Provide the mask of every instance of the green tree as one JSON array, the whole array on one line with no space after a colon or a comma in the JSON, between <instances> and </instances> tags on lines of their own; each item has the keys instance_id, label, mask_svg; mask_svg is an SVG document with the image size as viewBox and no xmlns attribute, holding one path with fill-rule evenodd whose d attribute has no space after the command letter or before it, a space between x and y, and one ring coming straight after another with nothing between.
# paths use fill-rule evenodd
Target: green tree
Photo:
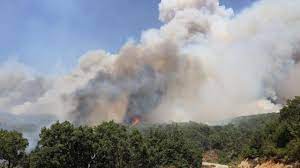
<instances>
[{"instance_id":1,"label":"green tree","mask_svg":"<svg viewBox=\"0 0 300 168\"><path fill-rule=\"evenodd\" d=\"M10 131L0 130L0 159L2 160L6 160L8 163L8 168L14 167L20 164L20 162L24 159L25 155L25 150L28 145L28 140L24 138L23 137L21 133L14 131Z\"/></svg>"},{"instance_id":2,"label":"green tree","mask_svg":"<svg viewBox=\"0 0 300 168\"><path fill-rule=\"evenodd\" d=\"M281 142L279 147L286 147L284 151L284 155L288 158L286 159L294 161L300 160L300 97L295 97L294 99L290 100L288 100L286 106L284 106L280 112L280 126L279 128L283 129L280 133L278 137L277 142Z\"/></svg>"},{"instance_id":3,"label":"green tree","mask_svg":"<svg viewBox=\"0 0 300 168\"><path fill-rule=\"evenodd\" d=\"M131 131L131 132L129 135L129 140L130 158L130 167L141 168L145 168L149 167L150 163L149 153L148 148L146 143L146 139L143 136L138 130L135 129Z\"/></svg>"},{"instance_id":4,"label":"green tree","mask_svg":"<svg viewBox=\"0 0 300 168\"><path fill-rule=\"evenodd\" d=\"M117 168L121 168L128 167L130 160L130 155L128 139L128 133L126 127L122 125L114 123L115 122L111 121L109 122L105 122L102 124L96 127L94 131L95 137L94 150L95 148L94 163L94 167L103 168L107 167L108 168L113 167Z\"/></svg>"},{"instance_id":5,"label":"green tree","mask_svg":"<svg viewBox=\"0 0 300 168\"><path fill-rule=\"evenodd\" d=\"M249 150L248 157L254 153L261 157L270 158L270 157L275 158L284 159L287 161L296 161L300 159L300 97L295 97L294 99L288 100L285 106L281 110L279 114L279 118L273 118L273 120L267 120L261 129L258 134L253 135Z\"/></svg>"},{"instance_id":6,"label":"green tree","mask_svg":"<svg viewBox=\"0 0 300 168\"><path fill-rule=\"evenodd\" d=\"M79 168L83 167L98 168L129 168L136 167L145 168L174 166L179 168L184 167L201 167L201 152L199 148L188 141L183 133L177 125L169 125L162 127L151 129L148 133L142 134L138 129L132 129L120 124L109 122L105 122L98 126L94 127L74 127L70 122L56 123L49 128L44 128L41 130L40 137L37 148L30 154L30 167L33 168L43 167L48 168Z\"/></svg>"},{"instance_id":7,"label":"green tree","mask_svg":"<svg viewBox=\"0 0 300 168\"><path fill-rule=\"evenodd\" d=\"M92 163L94 135L93 137L93 129L88 127L82 127L82 126L75 128L71 123L67 122L59 123L58 121L49 128L43 128L40 135L40 140L38 143L38 147L33 151L31 155L30 160L31 167L38 167L53 168L60 167L65 168L88 167Z\"/></svg>"},{"instance_id":8,"label":"green tree","mask_svg":"<svg viewBox=\"0 0 300 168\"><path fill-rule=\"evenodd\" d=\"M287 101L287 105L283 107L281 111L280 112L280 121L282 124L286 124L288 130L292 137L290 138L300 138L300 97L295 97L294 99L290 100Z\"/></svg>"},{"instance_id":9,"label":"green tree","mask_svg":"<svg viewBox=\"0 0 300 168\"><path fill-rule=\"evenodd\" d=\"M176 124L171 124L173 125L168 125L164 127L161 127L150 129L147 135L148 146L150 154L150 167L170 167L174 166L179 168L184 167L201 167L202 159L202 154L199 148L192 144L185 138L183 133Z\"/></svg>"}]
</instances>

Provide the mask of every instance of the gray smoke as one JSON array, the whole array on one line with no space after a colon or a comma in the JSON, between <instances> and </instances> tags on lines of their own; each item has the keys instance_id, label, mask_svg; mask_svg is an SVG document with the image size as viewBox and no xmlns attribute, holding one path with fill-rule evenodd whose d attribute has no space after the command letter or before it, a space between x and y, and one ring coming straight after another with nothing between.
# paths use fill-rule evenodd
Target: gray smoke
<instances>
[{"instance_id":1,"label":"gray smoke","mask_svg":"<svg viewBox=\"0 0 300 168\"><path fill-rule=\"evenodd\" d=\"M28 114L50 114L61 120L70 120L78 124L88 124L93 125L108 120L114 120L118 122L129 122L133 116L138 116L145 122L191 121L209 122L244 115L272 112L277 112L281 107L283 102L287 99L300 94L300 89L298 85L300 81L300 19L299 0L288 1L284 0L262 0L257 2L250 7L237 14L223 6L216 0L162 0L159 5L160 19L165 24L158 29L150 29L142 33L141 39L137 42L129 42L124 45L117 54L111 54L101 50L89 52L79 60L79 65L69 74L52 79L37 78L33 75L30 85L22 82L24 77L17 77L11 80L16 82L19 87L6 87L7 79L1 80L0 85L6 101L0 100L0 108L15 115Z\"/></svg>"},{"instance_id":2,"label":"gray smoke","mask_svg":"<svg viewBox=\"0 0 300 168\"><path fill-rule=\"evenodd\" d=\"M23 65L14 61L9 61L0 65L0 111L10 111L17 106L21 104L33 102L37 101L39 98L47 92L51 85L51 80L32 74L31 70L27 68Z\"/></svg>"}]
</instances>

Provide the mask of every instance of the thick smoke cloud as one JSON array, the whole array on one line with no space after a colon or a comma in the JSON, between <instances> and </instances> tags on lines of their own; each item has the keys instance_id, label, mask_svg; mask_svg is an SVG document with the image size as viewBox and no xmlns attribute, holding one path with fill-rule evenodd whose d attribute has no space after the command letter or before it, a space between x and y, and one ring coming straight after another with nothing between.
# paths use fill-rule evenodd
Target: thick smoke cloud
<instances>
[{"instance_id":1,"label":"thick smoke cloud","mask_svg":"<svg viewBox=\"0 0 300 168\"><path fill-rule=\"evenodd\" d=\"M47 92L51 85L51 80L40 77L36 77L36 76L32 74L31 70L25 66L15 61L9 61L0 65L1 66L0 71L0 111L12 111L17 106L24 103L36 102L38 98Z\"/></svg>"},{"instance_id":2,"label":"thick smoke cloud","mask_svg":"<svg viewBox=\"0 0 300 168\"><path fill-rule=\"evenodd\" d=\"M51 80L36 78L29 80L23 75L0 74L1 97L0 102L1 109L18 115L23 114L38 114L43 113L52 115L61 120L70 120L77 124L88 124L93 125L105 120L114 120L118 122L130 122L132 117L139 116L144 122L193 121L207 122L226 119L237 116L278 111L285 100L300 94L299 84L300 80L299 46L300 42L300 12L297 8L300 4L298 0L289 1L281 0L262 0L257 2L252 6L235 15L232 10L219 5L218 0L162 0L159 5L160 19L164 24L161 28L144 31L139 42L127 42L116 55L100 51L89 52L79 60L79 65L69 74ZM14 87L6 81L18 84Z\"/></svg>"}]
</instances>

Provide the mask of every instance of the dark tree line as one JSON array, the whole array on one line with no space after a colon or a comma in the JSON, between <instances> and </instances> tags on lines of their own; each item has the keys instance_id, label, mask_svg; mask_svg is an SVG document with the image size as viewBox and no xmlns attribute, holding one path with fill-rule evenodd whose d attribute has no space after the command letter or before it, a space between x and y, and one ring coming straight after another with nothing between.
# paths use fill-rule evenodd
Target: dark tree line
<instances>
[{"instance_id":1,"label":"dark tree line","mask_svg":"<svg viewBox=\"0 0 300 168\"><path fill-rule=\"evenodd\" d=\"M281 109L280 113L265 114L253 116L243 117L235 119L229 124L222 126L211 126L195 123L183 123L180 127L185 137L194 143L205 152L206 151L215 151L218 155L218 162L227 164L231 162L240 161L246 158L253 159L259 158L262 159L271 159L283 162L300 162L300 97L295 97L294 99L288 100L285 106Z\"/></svg>"},{"instance_id":2,"label":"dark tree line","mask_svg":"<svg viewBox=\"0 0 300 168\"><path fill-rule=\"evenodd\" d=\"M36 148L26 155L25 150L28 143L19 132L0 130L0 163L5 163L6 167L55 168L80 168L87 167L91 168L104 167L130 168L175 167L201 167L202 156L202 152L215 151L218 157L214 162L224 163L237 162L246 158L276 159L286 162L293 162L300 161L300 97L296 97L295 99L289 100L279 113L267 114L237 118L229 124L221 126L210 126L193 122L172 124L150 125L145 124L134 127L127 126L110 122L105 122L95 127L81 126L77 127L68 122L61 123L57 122L50 127L41 129L40 139Z\"/></svg>"},{"instance_id":3,"label":"dark tree line","mask_svg":"<svg viewBox=\"0 0 300 168\"><path fill-rule=\"evenodd\" d=\"M300 161L300 97L296 97L296 98L292 100L288 100L286 105L282 108L277 118L274 119L266 123L262 129L255 131L256 135L252 138L251 142L248 147L244 154L245 157L265 157L283 160L289 162Z\"/></svg>"},{"instance_id":4,"label":"dark tree line","mask_svg":"<svg viewBox=\"0 0 300 168\"><path fill-rule=\"evenodd\" d=\"M252 159L260 158L261 160L268 159L277 160L283 162L300 162L300 97L295 97L294 99L288 100L285 106L281 109L280 113L275 113L241 117L232 120L229 124L221 126L210 126L193 122L177 124L186 140L187 140L206 153L213 150L217 155L218 160L213 160L211 161L227 164L240 161L247 158ZM143 128L143 132L147 133L147 129Z\"/></svg>"},{"instance_id":5,"label":"dark tree line","mask_svg":"<svg viewBox=\"0 0 300 168\"><path fill-rule=\"evenodd\" d=\"M173 124L168 127L160 128L149 128L147 134L144 134L138 130L112 122L105 122L98 126L94 127L81 126L76 127L69 122L57 123L53 124L50 128L42 128L40 135L40 139L36 148L29 154L25 156L25 149L28 144L27 140L23 138L21 134L15 132L1 131L7 134L16 134L11 138L8 136L1 136L0 142L1 152L0 159L9 161L8 167L12 167L49 168L122 168L127 168L180 167L201 167L202 152L185 139L182 132L176 124ZM1 142L8 142L6 144Z\"/></svg>"}]
</instances>

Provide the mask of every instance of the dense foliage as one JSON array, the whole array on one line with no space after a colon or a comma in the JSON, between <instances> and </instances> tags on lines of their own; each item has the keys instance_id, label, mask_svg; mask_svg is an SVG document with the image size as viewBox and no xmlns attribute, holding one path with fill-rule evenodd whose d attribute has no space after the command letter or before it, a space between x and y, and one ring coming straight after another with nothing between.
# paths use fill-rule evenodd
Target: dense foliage
<instances>
[{"instance_id":1,"label":"dense foliage","mask_svg":"<svg viewBox=\"0 0 300 168\"><path fill-rule=\"evenodd\" d=\"M266 124L261 131L257 131L257 135L253 137L249 147L245 155L247 157L267 157L276 159L280 159L286 161L300 161L300 97L296 97L296 98L292 100L288 100L286 105L282 109L278 118L274 119Z\"/></svg>"},{"instance_id":2,"label":"dense foliage","mask_svg":"<svg viewBox=\"0 0 300 168\"><path fill-rule=\"evenodd\" d=\"M232 120L229 124L221 126L210 126L193 122L178 124L179 129L183 132L183 137L206 153L213 151L213 153L218 156L209 161L212 161L227 164L247 158L252 159L258 158L263 159L273 159L285 162L291 162L300 161L300 97L297 97L292 100L288 100L286 104L279 113L275 113L241 117ZM157 126L149 126L153 128ZM142 129L145 133L145 128Z\"/></svg>"},{"instance_id":3,"label":"dense foliage","mask_svg":"<svg viewBox=\"0 0 300 168\"><path fill-rule=\"evenodd\" d=\"M138 168L167 167L201 167L202 157L202 151L206 154L212 152L217 156L210 161L222 163L228 163L241 160L247 158L275 159L286 162L291 162L300 161L300 97L296 97L294 100L289 100L279 113L267 114L236 118L229 124L221 126L210 126L193 122L186 123L151 125L143 124L135 127L118 124L112 122L105 122L95 127L81 126L77 127L68 122L61 123L57 122L50 127L41 129L40 139L35 150L27 155L25 153L25 149L28 143L22 136L19 132L0 130L0 165L4 162L7 167L25 167L38 168L42 167L49 168L77 168L85 167L94 168L101 167Z\"/></svg>"},{"instance_id":4,"label":"dense foliage","mask_svg":"<svg viewBox=\"0 0 300 168\"><path fill-rule=\"evenodd\" d=\"M8 168L17 166L23 163L20 162L24 161L25 155L25 150L28 145L28 141L22 137L22 134L15 131L12 131L0 130L0 161L1 159L3 163L6 164Z\"/></svg>"},{"instance_id":5,"label":"dense foliage","mask_svg":"<svg viewBox=\"0 0 300 168\"><path fill-rule=\"evenodd\" d=\"M172 129L151 129L147 135L143 135L140 131L112 122L107 122L95 127L74 127L70 122L59 123L57 122L49 128L43 128L40 135L40 140L36 149L30 154L30 167L35 168L43 167L48 168L60 167L67 168L80 168L84 167L97 168L109 168L114 167L119 168L146 167L168 167L172 166L179 167L201 167L201 153L199 149L194 147L184 138L183 134L176 125L172 125Z\"/></svg>"}]
</instances>

